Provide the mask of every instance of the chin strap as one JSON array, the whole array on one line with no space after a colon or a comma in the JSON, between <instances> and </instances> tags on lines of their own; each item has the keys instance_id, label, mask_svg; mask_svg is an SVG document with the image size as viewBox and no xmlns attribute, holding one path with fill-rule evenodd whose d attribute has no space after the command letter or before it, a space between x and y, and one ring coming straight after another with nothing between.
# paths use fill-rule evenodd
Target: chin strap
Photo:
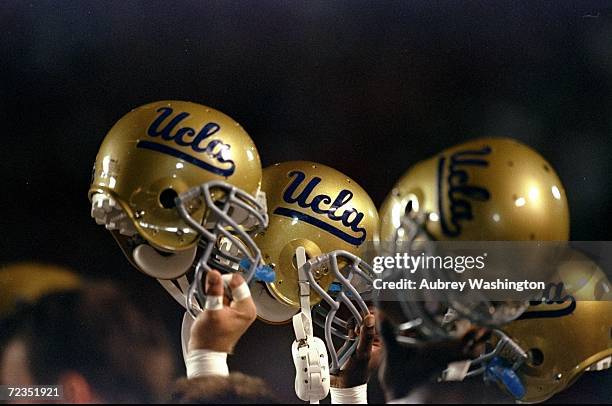
<instances>
[{"instance_id":1,"label":"chin strap","mask_svg":"<svg viewBox=\"0 0 612 406\"><path fill-rule=\"evenodd\" d=\"M315 404L328 395L330 387L330 377L327 351L324 343L319 337L314 337L310 304L310 284L304 268L306 261L305 248L297 247L296 254L299 282L301 311L293 317L293 325L296 338L292 346L292 354L296 370L295 387L296 395L302 400Z\"/></svg>"},{"instance_id":2,"label":"chin strap","mask_svg":"<svg viewBox=\"0 0 612 406\"><path fill-rule=\"evenodd\" d=\"M493 334L497 336L498 342L493 350L484 354L477 358L466 362L457 362L449 364L448 368L442 373L441 381L462 381L467 378L471 378L477 376L482 376L485 382L495 382L511 395L517 400L522 399L526 393L526 389L524 385L516 371L527 361L528 355L523 349L501 330L493 330Z\"/></svg>"},{"instance_id":3,"label":"chin strap","mask_svg":"<svg viewBox=\"0 0 612 406\"><path fill-rule=\"evenodd\" d=\"M191 328L195 320L190 314L190 313L186 311L183 317L181 329L181 344L182 348L183 360L187 360L188 356L188 346L191 332Z\"/></svg>"},{"instance_id":4,"label":"chin strap","mask_svg":"<svg viewBox=\"0 0 612 406\"><path fill-rule=\"evenodd\" d=\"M158 281L163 288L184 308L186 308L186 302L185 298L187 294L189 287L189 282L185 275L175 280L166 280L158 279ZM200 306L196 304L196 305L201 312Z\"/></svg>"}]
</instances>

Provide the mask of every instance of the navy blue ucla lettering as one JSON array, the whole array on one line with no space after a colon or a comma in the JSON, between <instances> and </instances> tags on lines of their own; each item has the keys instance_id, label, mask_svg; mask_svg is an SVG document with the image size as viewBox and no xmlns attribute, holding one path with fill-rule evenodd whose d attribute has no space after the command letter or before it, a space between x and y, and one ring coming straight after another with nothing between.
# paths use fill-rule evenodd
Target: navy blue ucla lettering
<instances>
[{"instance_id":1,"label":"navy blue ucla lettering","mask_svg":"<svg viewBox=\"0 0 612 406\"><path fill-rule=\"evenodd\" d=\"M469 184L469 175L465 167L488 167L488 160L481 158L491 153L491 148L487 146L479 150L471 150L459 151L451 155L448 167L448 173L445 177L447 157L441 157L438 162L438 202L441 227L444 234L450 237L456 237L462 233L462 221L469 221L473 219L472 205L470 201L486 201L490 199L490 192L485 188ZM448 202L448 215L445 211L445 196ZM447 187L446 195L442 192L446 183Z\"/></svg>"},{"instance_id":2,"label":"navy blue ucla lettering","mask_svg":"<svg viewBox=\"0 0 612 406\"><path fill-rule=\"evenodd\" d=\"M564 284L562 283L549 283L540 296L530 301L530 308L519 317L518 320L534 319L563 317L573 313L577 306L576 299L571 295L566 293Z\"/></svg>"},{"instance_id":3,"label":"navy blue ucla lettering","mask_svg":"<svg viewBox=\"0 0 612 406\"><path fill-rule=\"evenodd\" d=\"M289 178L294 178L284 191L282 198L287 204L296 204L301 208L310 210L314 213L324 215L330 220L338 222L352 232L352 235L328 223L301 211L283 207L277 207L272 213L301 220L322 229L351 244L358 246L366 240L367 234L365 228L358 226L365 216L354 208L342 208L353 199L353 193L346 189L341 190L335 198L322 194L314 196L308 201L317 185L321 183L322 179L314 176L304 187L300 193L298 189L306 179L306 175L300 171L293 171L288 174Z\"/></svg>"},{"instance_id":4,"label":"navy blue ucla lettering","mask_svg":"<svg viewBox=\"0 0 612 406\"><path fill-rule=\"evenodd\" d=\"M221 176L227 177L233 175L235 168L235 163L231 160L224 157L232 146L217 140L205 141L220 130L220 126L212 122L206 123L196 134L196 130L190 127L182 127L175 130L180 123L190 115L186 112L181 112L173 117L163 127L162 123L173 114L173 109L169 107L162 107L157 110L160 114L151 124L147 131L147 135L153 138L159 137L164 140L173 142L182 147L190 147L195 153L203 153L220 164L227 164L222 167L211 164L165 144L161 144L147 140L139 140L137 147L156 151L177 157L206 170Z\"/></svg>"}]
</instances>

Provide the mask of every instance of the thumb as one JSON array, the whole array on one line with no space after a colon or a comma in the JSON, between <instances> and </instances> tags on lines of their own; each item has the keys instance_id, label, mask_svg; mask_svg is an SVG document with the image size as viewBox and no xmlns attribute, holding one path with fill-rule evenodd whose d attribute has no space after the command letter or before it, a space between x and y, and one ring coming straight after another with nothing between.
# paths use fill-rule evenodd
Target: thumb
<instances>
[{"instance_id":1,"label":"thumb","mask_svg":"<svg viewBox=\"0 0 612 406\"><path fill-rule=\"evenodd\" d=\"M372 344L374 340L375 334L375 318L373 314L368 314L363 320L363 321L360 333L360 337L357 349L357 353L362 356L369 357L372 348Z\"/></svg>"}]
</instances>

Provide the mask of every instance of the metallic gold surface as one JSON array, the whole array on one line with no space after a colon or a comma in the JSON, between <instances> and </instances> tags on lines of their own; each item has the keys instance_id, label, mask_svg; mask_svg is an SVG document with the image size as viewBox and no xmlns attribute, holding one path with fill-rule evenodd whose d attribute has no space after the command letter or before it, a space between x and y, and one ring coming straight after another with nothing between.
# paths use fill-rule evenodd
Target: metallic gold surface
<instances>
[{"instance_id":1,"label":"metallic gold surface","mask_svg":"<svg viewBox=\"0 0 612 406\"><path fill-rule=\"evenodd\" d=\"M181 101L159 101L136 108L119 120L106 135L97 155L88 198L97 193L107 193L117 201L129 216L140 235L156 248L169 251L188 249L196 243L198 235L185 224L173 207L163 207L160 197L165 190L170 189L178 194L211 180L223 180L254 195L259 188L261 177L261 167L259 155L252 140L243 128L231 118L218 111L202 105ZM195 219L202 219L206 208L195 203L192 214Z\"/></svg>"},{"instance_id":2,"label":"metallic gold surface","mask_svg":"<svg viewBox=\"0 0 612 406\"><path fill-rule=\"evenodd\" d=\"M380 209L382 241L392 241L401 218L406 212L423 213L427 215L425 229L436 240L494 241L515 240L551 240L566 241L569 236L569 211L564 187L551 165L538 153L526 145L507 138L480 138L452 147L429 159L415 164L401 177L385 200Z\"/></svg>"},{"instance_id":3,"label":"metallic gold surface","mask_svg":"<svg viewBox=\"0 0 612 406\"><path fill-rule=\"evenodd\" d=\"M262 189L266 194L270 218L268 230L255 237L255 241L261 250L265 262L274 267L276 274L276 281L267 285L271 293L282 305L299 308L299 293L295 251L298 246L305 246L307 259L335 250L344 250L357 254L364 242L377 240L378 215L375 206L368 195L357 183L335 169L317 163L302 161L280 163L263 169ZM325 290L334 280L332 274L324 272L314 276ZM311 292L311 304L317 304L322 298ZM308 185L313 186L308 194ZM338 202L338 207L334 207L334 202Z\"/></svg>"},{"instance_id":4,"label":"metallic gold surface","mask_svg":"<svg viewBox=\"0 0 612 406\"><path fill-rule=\"evenodd\" d=\"M381 239L388 242L403 236L395 233L404 215L421 219L428 239L443 241L463 240L468 241L567 241L569 237L569 211L565 189L551 165L536 151L514 140L505 138L481 138L452 147L429 159L415 164L397 182L381 207ZM561 297L549 298L542 303L532 304L519 318L502 328L529 355L529 359L517 372L526 389L526 395L519 401L527 403L544 401L570 385L590 366L612 355L612 302L610 298L610 283L603 272L588 258L577 252L571 252L558 269L556 282L565 288Z\"/></svg>"},{"instance_id":5,"label":"metallic gold surface","mask_svg":"<svg viewBox=\"0 0 612 406\"><path fill-rule=\"evenodd\" d=\"M0 268L0 318L8 316L15 310L15 306L19 303L30 303L34 302L44 295L77 288L81 285L81 278L73 272L62 267L54 265L30 262L19 263L5 265Z\"/></svg>"},{"instance_id":6,"label":"metallic gold surface","mask_svg":"<svg viewBox=\"0 0 612 406\"><path fill-rule=\"evenodd\" d=\"M579 251L572 249L568 249L564 256L560 261L555 274L553 282L558 284L562 283L566 293L570 295L579 301L605 300L612 301L612 285L603 271L599 266L584 254Z\"/></svg>"},{"instance_id":7,"label":"metallic gold surface","mask_svg":"<svg viewBox=\"0 0 612 406\"><path fill-rule=\"evenodd\" d=\"M611 286L604 273L595 263L579 252L573 251L560 267L559 280L565 287L562 297L569 295L563 303L539 304L528 308L522 317L502 329L533 358L525 364L517 371L526 389L526 394L521 401L527 403L542 402L569 386L591 365L612 355L612 298L600 297L596 287L602 283ZM533 362L539 358L541 362ZM570 311L575 304L575 310Z\"/></svg>"}]
</instances>

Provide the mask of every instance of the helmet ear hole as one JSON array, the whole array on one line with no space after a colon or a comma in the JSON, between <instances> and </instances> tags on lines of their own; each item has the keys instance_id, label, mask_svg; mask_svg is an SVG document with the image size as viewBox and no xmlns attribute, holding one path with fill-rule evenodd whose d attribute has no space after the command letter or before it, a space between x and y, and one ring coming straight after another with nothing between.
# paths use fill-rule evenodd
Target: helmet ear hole
<instances>
[{"instance_id":1,"label":"helmet ear hole","mask_svg":"<svg viewBox=\"0 0 612 406\"><path fill-rule=\"evenodd\" d=\"M413 201L411 200L410 199L407 203L405 211L405 214L408 215L413 212Z\"/></svg>"},{"instance_id":2,"label":"helmet ear hole","mask_svg":"<svg viewBox=\"0 0 612 406\"><path fill-rule=\"evenodd\" d=\"M170 188L167 188L162 191L159 196L159 201L160 205L164 208L169 209L175 208L175 200L178 195L176 191Z\"/></svg>"},{"instance_id":3,"label":"helmet ear hole","mask_svg":"<svg viewBox=\"0 0 612 406\"><path fill-rule=\"evenodd\" d=\"M539 349L535 348L533 348L528 351L528 357L529 361L528 361L531 366L540 366L544 361L544 356L543 352Z\"/></svg>"},{"instance_id":4,"label":"helmet ear hole","mask_svg":"<svg viewBox=\"0 0 612 406\"><path fill-rule=\"evenodd\" d=\"M412 218L418 213L420 208L419 201L416 195L412 194L411 193L408 197L404 211L404 215Z\"/></svg>"}]
</instances>

